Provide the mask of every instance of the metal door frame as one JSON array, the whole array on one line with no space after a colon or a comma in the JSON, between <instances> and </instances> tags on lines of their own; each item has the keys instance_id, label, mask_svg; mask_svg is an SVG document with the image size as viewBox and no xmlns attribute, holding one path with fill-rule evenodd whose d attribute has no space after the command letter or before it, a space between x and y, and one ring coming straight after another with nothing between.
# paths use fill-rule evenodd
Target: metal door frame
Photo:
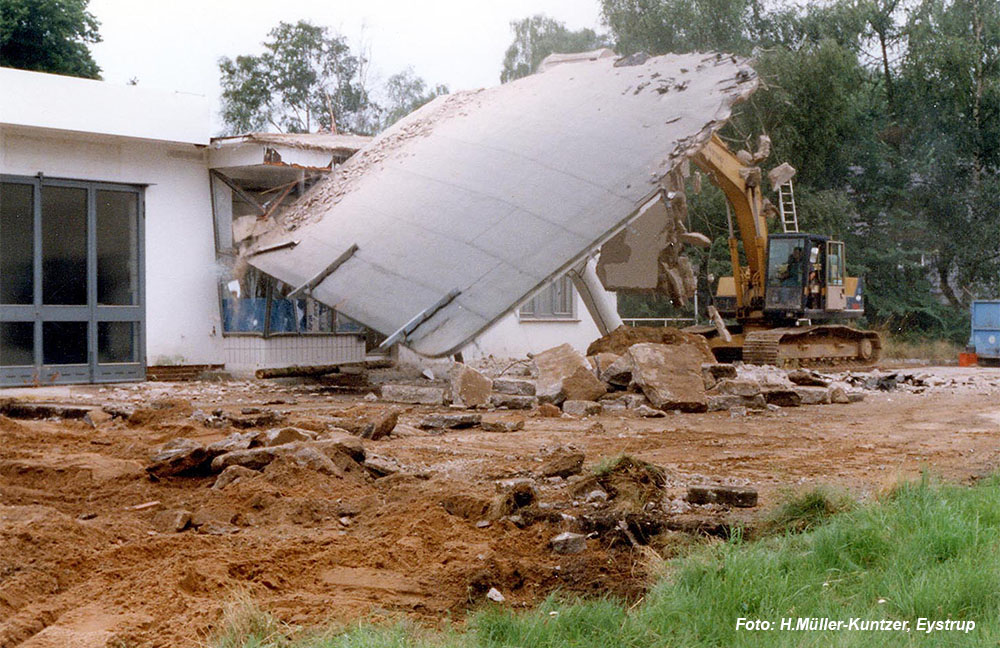
<instances>
[{"instance_id":1,"label":"metal door frame","mask_svg":"<svg viewBox=\"0 0 1000 648\"><path fill-rule=\"evenodd\" d=\"M34 322L34 365L0 367L0 385L8 386L23 385L140 381L145 380L146 357L144 231L145 219L144 186L105 182L43 177L39 176L0 175L0 183L27 184L33 186L33 305L0 305L0 322ZM42 187L66 187L86 190L87 262L87 305L57 306L43 304L42 265L44 251L42 247ZM136 258L137 304L130 306L106 306L97 304L97 206L96 195L101 189L135 194L137 202ZM45 365L43 361L43 323L57 321L87 322L87 364ZM135 324L135 362L99 364L98 343L98 324L102 322L131 322Z\"/></svg>"}]
</instances>

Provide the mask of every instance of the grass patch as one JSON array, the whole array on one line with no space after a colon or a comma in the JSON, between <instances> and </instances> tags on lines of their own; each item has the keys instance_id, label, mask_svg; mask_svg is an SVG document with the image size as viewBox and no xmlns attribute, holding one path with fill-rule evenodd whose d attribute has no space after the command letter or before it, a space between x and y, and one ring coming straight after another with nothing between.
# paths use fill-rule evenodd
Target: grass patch
<instances>
[{"instance_id":1,"label":"grass patch","mask_svg":"<svg viewBox=\"0 0 1000 648\"><path fill-rule=\"evenodd\" d=\"M394 629L363 628L315 643L221 644L217 646L290 646L297 648L345 646L438 646L460 648L588 648L656 646L686 648L733 646L751 648L910 646L996 646L1000 640L1000 482L996 477L970 487L937 484L926 478L919 482L900 486L889 498L844 510L842 498L829 492L810 492L790 500L774 514L775 523L786 529L807 528L805 533L781 533L750 542L739 539L700 547L670 562L669 574L632 608L611 600L562 600L554 596L531 612L519 613L490 605L472 617L464 633L416 636ZM848 620L852 618L908 621L912 632L832 631L736 631L739 617L771 620L777 629L782 618L815 617ZM917 618L971 620L977 624L972 632L916 632Z\"/></svg>"},{"instance_id":2,"label":"grass patch","mask_svg":"<svg viewBox=\"0 0 1000 648\"><path fill-rule=\"evenodd\" d=\"M891 335L883 334L883 342L882 357L887 359L924 361L936 365L942 365L957 364L958 354L966 348L949 340L934 340L906 339Z\"/></svg>"},{"instance_id":3,"label":"grass patch","mask_svg":"<svg viewBox=\"0 0 1000 648\"><path fill-rule=\"evenodd\" d=\"M844 512L854 507L854 502L847 493L821 486L802 493L789 492L785 496L784 500L760 525L758 535L781 533L800 533L818 526L835 514Z\"/></svg>"}]
</instances>

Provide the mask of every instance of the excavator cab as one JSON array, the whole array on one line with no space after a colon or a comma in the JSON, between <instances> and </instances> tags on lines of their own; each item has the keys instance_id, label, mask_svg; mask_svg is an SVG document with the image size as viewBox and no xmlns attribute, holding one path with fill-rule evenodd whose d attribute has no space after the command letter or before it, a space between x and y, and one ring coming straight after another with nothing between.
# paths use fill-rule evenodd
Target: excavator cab
<instances>
[{"instance_id":1,"label":"excavator cab","mask_svg":"<svg viewBox=\"0 0 1000 648\"><path fill-rule=\"evenodd\" d=\"M844 244L824 236L796 232L770 235L768 242L768 250L764 313L769 319L791 321L802 319L821 320L861 314L859 309L849 308L847 290L848 279L845 275Z\"/></svg>"}]
</instances>

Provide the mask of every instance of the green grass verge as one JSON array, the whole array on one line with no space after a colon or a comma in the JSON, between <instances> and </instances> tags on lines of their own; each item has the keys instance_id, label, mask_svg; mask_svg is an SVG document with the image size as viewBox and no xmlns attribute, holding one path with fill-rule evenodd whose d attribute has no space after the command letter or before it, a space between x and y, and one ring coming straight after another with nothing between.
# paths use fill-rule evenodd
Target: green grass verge
<instances>
[{"instance_id":1,"label":"green grass verge","mask_svg":"<svg viewBox=\"0 0 1000 648\"><path fill-rule=\"evenodd\" d=\"M934 484L927 478L919 483L903 485L884 500L844 510L830 494L809 494L791 501L773 516L784 529L811 527L806 533L785 533L750 542L739 540L700 547L670 563L669 575L638 604L630 608L612 600L572 601L552 597L530 613L515 613L501 607L487 607L472 617L465 631L436 634L409 627L362 627L326 636L299 636L293 640L274 634L273 621L259 627L266 637L245 633L254 623L240 622L214 645L221 647L299 648L441 646L461 648L502 648L709 647L1000 646L1000 479L994 478L972 487ZM814 617L848 621L852 618L908 621L912 631L780 631L781 618ZM918 618L972 620L976 625L972 632L918 632L916 625ZM737 630L737 618L770 620L776 629L768 631Z\"/></svg>"}]
</instances>

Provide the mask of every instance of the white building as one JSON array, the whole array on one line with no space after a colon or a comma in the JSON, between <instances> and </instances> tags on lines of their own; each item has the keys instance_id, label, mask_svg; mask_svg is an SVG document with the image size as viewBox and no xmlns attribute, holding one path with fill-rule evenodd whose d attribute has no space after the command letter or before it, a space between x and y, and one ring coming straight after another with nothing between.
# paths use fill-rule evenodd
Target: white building
<instances>
[{"instance_id":1,"label":"white building","mask_svg":"<svg viewBox=\"0 0 1000 648\"><path fill-rule=\"evenodd\" d=\"M0 68L0 385L142 380L148 366L174 365L220 366L240 375L267 366L335 364L362 360L366 352L365 330L319 304L281 298L288 287L235 267L241 240L364 143L364 137L328 135L252 135L236 138L210 138L210 106L201 96ZM564 279L494 326L463 353L468 356L518 357L568 341L583 350L599 333L569 281Z\"/></svg>"}]
</instances>

